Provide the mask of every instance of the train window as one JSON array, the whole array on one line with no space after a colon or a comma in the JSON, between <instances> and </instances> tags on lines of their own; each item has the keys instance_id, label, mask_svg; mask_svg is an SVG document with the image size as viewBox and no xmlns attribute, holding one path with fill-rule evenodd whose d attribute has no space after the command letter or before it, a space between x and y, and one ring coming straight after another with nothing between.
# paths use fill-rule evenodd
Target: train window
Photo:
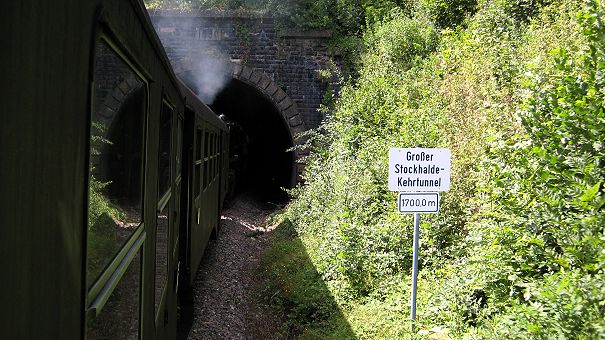
<instances>
[{"instance_id":1,"label":"train window","mask_svg":"<svg viewBox=\"0 0 605 340\"><path fill-rule=\"evenodd\" d=\"M210 168L209 172L210 178L209 182L213 182L212 181L214 177L214 151L215 139L215 135L213 132L211 135L211 139L210 157Z\"/></svg>"},{"instance_id":2,"label":"train window","mask_svg":"<svg viewBox=\"0 0 605 340\"><path fill-rule=\"evenodd\" d=\"M202 131L199 127L196 131L197 150L196 151L196 160L198 160L198 161L202 159Z\"/></svg>"},{"instance_id":3,"label":"train window","mask_svg":"<svg viewBox=\"0 0 605 340\"><path fill-rule=\"evenodd\" d=\"M219 170L218 170L220 174L220 170L222 170L223 166L223 138L220 138L219 143Z\"/></svg>"},{"instance_id":4,"label":"train window","mask_svg":"<svg viewBox=\"0 0 605 340\"><path fill-rule=\"evenodd\" d=\"M196 145L197 149L196 154L195 171L194 188L194 197L198 197L200 193L201 183L201 172L202 152L201 154L202 146L202 131L198 128L196 131Z\"/></svg>"},{"instance_id":5,"label":"train window","mask_svg":"<svg viewBox=\"0 0 605 340\"><path fill-rule=\"evenodd\" d=\"M204 170L203 168L204 176L203 174L204 178L203 184L204 190L205 190L209 182L209 172L208 174L209 166L208 168L209 162L209 158L208 160L209 154L209 149L210 135L208 131L205 132L204 145Z\"/></svg>"},{"instance_id":6,"label":"train window","mask_svg":"<svg viewBox=\"0 0 605 340\"><path fill-rule=\"evenodd\" d=\"M207 159L205 159L204 164L204 170L203 168L204 174L204 180L203 184L204 186L204 190L205 190L208 184L208 177L209 179L208 172L208 168L209 160Z\"/></svg>"},{"instance_id":7,"label":"train window","mask_svg":"<svg viewBox=\"0 0 605 340\"><path fill-rule=\"evenodd\" d=\"M215 178L218 174L219 162L219 145L220 139L218 134L216 135L215 148Z\"/></svg>"},{"instance_id":8,"label":"train window","mask_svg":"<svg viewBox=\"0 0 605 340\"><path fill-rule=\"evenodd\" d=\"M204 145L204 158L206 159L209 155L209 132L207 131L205 132Z\"/></svg>"},{"instance_id":9,"label":"train window","mask_svg":"<svg viewBox=\"0 0 605 340\"><path fill-rule=\"evenodd\" d=\"M140 250L138 250L132 261L103 308L103 312L93 319L88 319L86 327L87 329L86 339L123 339L132 340L139 339L139 312L140 308L139 297L139 293L141 285L141 259Z\"/></svg>"},{"instance_id":10,"label":"train window","mask_svg":"<svg viewBox=\"0 0 605 340\"><path fill-rule=\"evenodd\" d=\"M216 134L215 147L215 178L218 174L219 162L219 143L220 139L218 134Z\"/></svg>"},{"instance_id":11,"label":"train window","mask_svg":"<svg viewBox=\"0 0 605 340\"><path fill-rule=\"evenodd\" d=\"M210 137L210 141L209 160L209 183L211 183L214 177L214 145L215 137L214 133L211 133Z\"/></svg>"},{"instance_id":12,"label":"train window","mask_svg":"<svg viewBox=\"0 0 605 340\"><path fill-rule=\"evenodd\" d=\"M118 252L129 239L142 222L143 187L142 183L144 128L147 97L146 84L106 42L101 39L96 46L94 69L94 85L92 91L92 100L90 148L90 165L87 246L87 287L91 287L111 265Z\"/></svg>"},{"instance_id":13,"label":"train window","mask_svg":"<svg viewBox=\"0 0 605 340\"><path fill-rule=\"evenodd\" d=\"M214 149L212 153L214 154L214 156L212 160L212 172L214 175L215 178L216 176L216 167L217 163L216 162L217 160L216 155L216 151L218 148L218 135L216 134L214 134Z\"/></svg>"},{"instance_id":14,"label":"train window","mask_svg":"<svg viewBox=\"0 0 605 340\"><path fill-rule=\"evenodd\" d=\"M219 175L218 174L219 164L219 151L220 137L217 133L216 138L216 143L215 162L215 176Z\"/></svg>"},{"instance_id":15,"label":"train window","mask_svg":"<svg viewBox=\"0 0 605 340\"><path fill-rule=\"evenodd\" d=\"M158 161L158 200L156 222L155 257L155 309L157 313L167 281L168 269L168 257L169 253L168 240L169 236L171 212L170 208L171 196L171 179L170 172L172 120L173 112L172 108L164 101L160 111L160 125L159 138Z\"/></svg>"},{"instance_id":16,"label":"train window","mask_svg":"<svg viewBox=\"0 0 605 340\"><path fill-rule=\"evenodd\" d=\"M221 166L221 140L220 135L217 135L218 138L216 140L216 174L218 177L219 170Z\"/></svg>"},{"instance_id":17,"label":"train window","mask_svg":"<svg viewBox=\"0 0 605 340\"><path fill-rule=\"evenodd\" d=\"M170 169L171 149L172 109L165 103L163 103L160 113L159 149L158 160L158 192L161 198L170 188Z\"/></svg>"},{"instance_id":18,"label":"train window","mask_svg":"<svg viewBox=\"0 0 605 340\"><path fill-rule=\"evenodd\" d=\"M177 145L175 158L176 160L176 173L177 179L180 178L182 170L182 152L183 126L183 122L181 117L179 115L177 122Z\"/></svg>"},{"instance_id":19,"label":"train window","mask_svg":"<svg viewBox=\"0 0 605 340\"><path fill-rule=\"evenodd\" d=\"M219 136L217 133L215 143L215 177L218 173L218 158L219 140Z\"/></svg>"}]
</instances>

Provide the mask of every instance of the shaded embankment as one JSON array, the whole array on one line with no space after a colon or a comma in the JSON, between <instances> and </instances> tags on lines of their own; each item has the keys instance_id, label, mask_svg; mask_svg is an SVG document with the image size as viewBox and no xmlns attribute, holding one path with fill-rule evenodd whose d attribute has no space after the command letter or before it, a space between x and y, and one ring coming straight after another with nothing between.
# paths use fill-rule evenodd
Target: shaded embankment
<instances>
[{"instance_id":1,"label":"shaded embankment","mask_svg":"<svg viewBox=\"0 0 605 340\"><path fill-rule=\"evenodd\" d=\"M188 336L180 338L197 339L289 339L307 336L320 336L311 332L314 327L309 321L320 324L328 321L342 328L343 339L354 338L353 334L317 271L314 267L295 231L284 224L277 227L268 225L266 218L278 208L274 204L262 202L248 194L240 194L222 214L220 231L217 239L210 241L193 287L193 302L191 326ZM296 269L302 276L281 275L283 270L290 271ZM310 294L314 302L301 306L299 300L309 301ZM302 280L297 284L288 280ZM280 277L287 280L280 282Z\"/></svg>"},{"instance_id":2,"label":"shaded embankment","mask_svg":"<svg viewBox=\"0 0 605 340\"><path fill-rule=\"evenodd\" d=\"M304 245L297 232L287 219L275 228L272 234L270 247L265 251L261 265L261 269L266 280L265 296L267 296L275 309L280 311L282 323L280 336L289 339L297 338L308 339L357 339L348 322L309 256Z\"/></svg>"}]
</instances>

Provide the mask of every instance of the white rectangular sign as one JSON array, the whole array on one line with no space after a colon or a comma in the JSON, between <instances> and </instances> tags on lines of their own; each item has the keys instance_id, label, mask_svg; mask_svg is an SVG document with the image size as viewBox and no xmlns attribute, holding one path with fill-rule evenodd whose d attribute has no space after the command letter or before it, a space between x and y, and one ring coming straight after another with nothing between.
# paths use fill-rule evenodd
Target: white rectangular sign
<instances>
[{"instance_id":1,"label":"white rectangular sign","mask_svg":"<svg viewBox=\"0 0 605 340\"><path fill-rule=\"evenodd\" d=\"M402 193L404 192L398 194L398 208L400 213L439 213L439 206L440 198L439 193Z\"/></svg>"},{"instance_id":2,"label":"white rectangular sign","mask_svg":"<svg viewBox=\"0 0 605 340\"><path fill-rule=\"evenodd\" d=\"M449 149L439 148L391 148L389 152L389 176L388 180L389 190L401 192L430 192L447 191L450 187L450 173L451 153Z\"/></svg>"}]
</instances>

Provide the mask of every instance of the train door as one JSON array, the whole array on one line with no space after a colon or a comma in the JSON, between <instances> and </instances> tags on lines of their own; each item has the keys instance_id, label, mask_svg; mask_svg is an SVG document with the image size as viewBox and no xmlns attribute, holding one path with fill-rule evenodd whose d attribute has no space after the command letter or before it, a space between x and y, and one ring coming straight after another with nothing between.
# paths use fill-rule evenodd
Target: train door
<instances>
[{"instance_id":1,"label":"train door","mask_svg":"<svg viewBox=\"0 0 605 340\"><path fill-rule=\"evenodd\" d=\"M142 315L142 267L147 236L146 223L143 212L145 192L145 144L147 127L148 83L140 71L113 40L104 35L96 41L91 98L88 186L88 215L86 229L86 270L84 288L86 293L84 336L89 339L138 339L142 337L143 324Z\"/></svg>"},{"instance_id":2,"label":"train door","mask_svg":"<svg viewBox=\"0 0 605 340\"><path fill-rule=\"evenodd\" d=\"M177 153L176 158L176 163L175 196L176 203L174 208L175 218L175 223L179 224L174 228L173 232L175 240L173 244L172 254L173 262L175 266L173 269L174 292L178 294L179 286L179 280L181 267L180 246L181 248L180 230L183 229L182 219L181 215L183 211L182 207L183 175L182 177L184 164L183 158L184 158L183 150L184 140L184 117L180 112L177 116L177 140L176 138L177 147L175 151Z\"/></svg>"},{"instance_id":3,"label":"train door","mask_svg":"<svg viewBox=\"0 0 605 340\"><path fill-rule=\"evenodd\" d=\"M154 314L156 338L161 339L171 338L176 331L176 292L173 286L177 283L173 279L176 268L176 260L174 256L177 246L177 239L175 230L178 230L179 183L176 175L180 161L180 152L178 148L178 130L174 128L177 117L173 105L164 98L161 105L159 120L158 150L157 195L156 225L154 236L154 252L155 256L154 267Z\"/></svg>"},{"instance_id":4,"label":"train door","mask_svg":"<svg viewBox=\"0 0 605 340\"><path fill-rule=\"evenodd\" d=\"M192 207L190 225L189 253L187 254L189 259L189 279L191 284L194 280L197 269L200 263L207 239L206 233L203 227L205 214L205 208L203 200L204 183L207 175L204 165L204 156L209 143L206 127L198 116L194 116L195 135L194 142L194 179L193 184Z\"/></svg>"},{"instance_id":5,"label":"train door","mask_svg":"<svg viewBox=\"0 0 605 340\"><path fill-rule=\"evenodd\" d=\"M181 215L182 168L183 164L182 159L183 129L183 116L179 113L176 117L177 126L176 127L176 148L172 148L175 153L175 173L173 195L173 216L172 221L175 225L171 230L171 238L170 261L171 265L168 273L171 277L170 285L167 292L168 298L166 308L169 313L168 318L168 324L166 328L166 336L158 339L163 339L172 338L177 332L178 315L177 311L178 305L178 300L180 261L179 255L181 220L180 213Z\"/></svg>"},{"instance_id":6,"label":"train door","mask_svg":"<svg viewBox=\"0 0 605 340\"><path fill-rule=\"evenodd\" d=\"M183 137L183 143L182 147L183 161L181 173L182 183L180 220L181 226L179 229L179 256L180 260L179 271L179 284L181 289L179 289L180 298L185 303L189 303L190 298L189 294L190 278L190 269L191 265L189 256L191 245L191 226L194 221L193 215L197 213L194 201L199 185L199 170L197 164L197 156L198 152L197 143L200 133L197 132L193 111L186 107L184 116Z\"/></svg>"},{"instance_id":7,"label":"train door","mask_svg":"<svg viewBox=\"0 0 605 340\"><path fill-rule=\"evenodd\" d=\"M180 166L180 186L182 189L180 195L181 199L180 206L180 225L178 231L178 274L177 282L178 304L180 312L178 315L177 329L178 339L185 338L188 334L189 329L192 322L193 310L193 294L191 289L190 268L190 247L192 216L194 210L193 201L196 179L199 175L195 169L196 145L196 130L193 111L186 107L185 108L183 120L179 119L181 126L178 130L182 130L182 144L180 148L182 151L182 163Z\"/></svg>"},{"instance_id":8,"label":"train door","mask_svg":"<svg viewBox=\"0 0 605 340\"><path fill-rule=\"evenodd\" d=\"M219 129L212 127L207 130L208 142L209 140L208 146L205 150L204 167L204 177L203 200L205 207L204 228L210 237L211 233L216 235L218 228L218 222L220 218L219 213L220 190L219 171L220 146L219 141Z\"/></svg>"}]
</instances>

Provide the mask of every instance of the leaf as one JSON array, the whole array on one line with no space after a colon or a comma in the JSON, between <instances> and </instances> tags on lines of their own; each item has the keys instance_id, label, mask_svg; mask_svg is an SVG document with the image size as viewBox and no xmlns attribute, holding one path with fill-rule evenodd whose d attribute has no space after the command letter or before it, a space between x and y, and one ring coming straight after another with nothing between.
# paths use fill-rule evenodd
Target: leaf
<instances>
[{"instance_id":1,"label":"leaf","mask_svg":"<svg viewBox=\"0 0 605 340\"><path fill-rule=\"evenodd\" d=\"M595 199L601 185L601 181L598 182L598 183L588 189L580 198L581 201L585 202L589 202Z\"/></svg>"}]
</instances>

